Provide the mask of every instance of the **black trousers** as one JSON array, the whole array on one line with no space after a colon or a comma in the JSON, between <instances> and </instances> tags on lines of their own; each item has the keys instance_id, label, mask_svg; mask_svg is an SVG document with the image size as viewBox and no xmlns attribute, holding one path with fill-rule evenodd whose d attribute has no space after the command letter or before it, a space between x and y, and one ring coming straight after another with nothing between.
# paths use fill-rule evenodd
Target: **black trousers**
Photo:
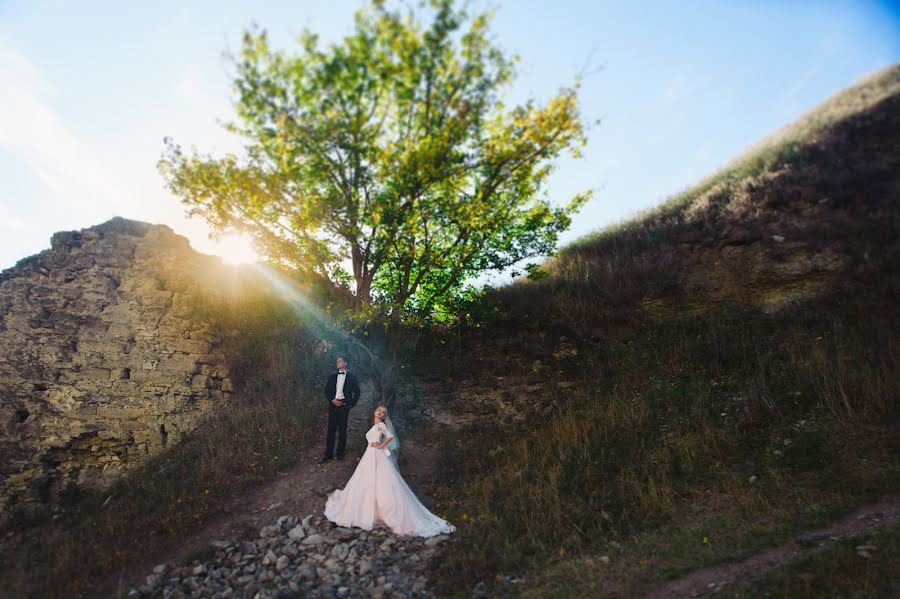
<instances>
[{"instance_id":1,"label":"black trousers","mask_svg":"<svg viewBox=\"0 0 900 599\"><path fill-rule=\"evenodd\" d=\"M348 418L349 408L345 406L335 406L329 402L328 411L328 420L325 455L326 459L332 457L335 439L335 432L337 432L337 456L343 456L346 444Z\"/></svg>"}]
</instances>

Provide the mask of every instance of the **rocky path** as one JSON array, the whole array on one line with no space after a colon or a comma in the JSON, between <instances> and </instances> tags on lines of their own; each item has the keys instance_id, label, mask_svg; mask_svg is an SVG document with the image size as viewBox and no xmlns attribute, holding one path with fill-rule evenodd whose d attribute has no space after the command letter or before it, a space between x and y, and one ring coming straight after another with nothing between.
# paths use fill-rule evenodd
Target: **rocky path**
<instances>
[{"instance_id":1,"label":"rocky path","mask_svg":"<svg viewBox=\"0 0 900 599\"><path fill-rule=\"evenodd\" d=\"M864 506L828 527L804 533L789 543L766 550L740 562L713 566L697 570L681 578L664 584L651 590L644 595L647 599L671 599L709 595L726 596L736 583L759 577L804 557L823 550L839 541L861 537L878 530L888 529L900 523L900 494L887 497L876 503ZM865 551L867 547L863 546L857 551Z\"/></svg>"},{"instance_id":2,"label":"rocky path","mask_svg":"<svg viewBox=\"0 0 900 599\"><path fill-rule=\"evenodd\" d=\"M429 538L399 537L383 526L370 531L336 527L322 516L311 514L300 520L293 516L281 515L274 524L262 527L256 539L241 541L218 540L211 543L216 552L213 557L179 566L160 564L145 578L144 583L128 591L128 598L161 597L168 599L191 597L274 599L335 597L342 598L369 597L431 597L424 572L438 544L446 540L445 536Z\"/></svg>"},{"instance_id":3,"label":"rocky path","mask_svg":"<svg viewBox=\"0 0 900 599\"><path fill-rule=\"evenodd\" d=\"M321 444L314 443L299 456L297 465L269 483L233 498L220 514L211 518L200 528L171 539L167 546L142 558L140 562L128 564L97 586L94 598L127 597L130 591L147 590L147 576L159 569L150 580L158 582L154 596L167 597L186 596L166 586L170 579L187 573L162 565L190 563L196 557L216 552L214 560L231 560L237 551L242 557L231 563L232 572L239 562L243 577L259 568L260 576L269 564L261 564L268 550L280 549L293 560L303 558L291 569L274 570L285 575L312 572L305 566L325 568L329 575L322 588L330 588L334 580L323 561L313 557L327 558L334 544L357 547L356 555L367 559L372 566L390 565L407 553L422 556L434 549L424 551L415 540L380 548L385 540L383 532L373 531L369 537L347 537L346 533L339 533L339 538L326 535L321 543L305 544L283 537L285 523L303 527L304 538L313 537L320 528L323 535L331 525L324 526L316 519L323 512L326 495L336 488L343 487L355 468L359 457L364 450L367 407L362 405L351 412L346 459L320 466ZM423 433L405 438L401 451L401 466L407 481L426 505L430 505L430 484L433 480L433 451ZM277 580L264 578L257 581L258 586L233 583L231 597L252 597L263 588L278 588ZM189 592L189 596L216 596L211 587ZM259 537L265 526L275 526L279 532L265 537ZM381 539L373 553L368 553L376 539ZM241 542L256 544L256 549L251 551L250 545L242 546ZM219 565L209 565L212 572L223 566ZM248 595L248 588L257 589Z\"/></svg>"}]
</instances>

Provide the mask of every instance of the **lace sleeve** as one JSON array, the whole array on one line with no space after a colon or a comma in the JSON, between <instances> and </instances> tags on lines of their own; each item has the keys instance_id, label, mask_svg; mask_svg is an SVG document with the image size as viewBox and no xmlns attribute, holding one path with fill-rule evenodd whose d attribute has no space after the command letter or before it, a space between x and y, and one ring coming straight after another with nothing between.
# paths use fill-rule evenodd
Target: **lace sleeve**
<instances>
[{"instance_id":1,"label":"lace sleeve","mask_svg":"<svg viewBox=\"0 0 900 599\"><path fill-rule=\"evenodd\" d=\"M393 436L387 427L384 423L385 422L380 422L378 425L379 431L385 436L386 440L394 439L393 438Z\"/></svg>"}]
</instances>

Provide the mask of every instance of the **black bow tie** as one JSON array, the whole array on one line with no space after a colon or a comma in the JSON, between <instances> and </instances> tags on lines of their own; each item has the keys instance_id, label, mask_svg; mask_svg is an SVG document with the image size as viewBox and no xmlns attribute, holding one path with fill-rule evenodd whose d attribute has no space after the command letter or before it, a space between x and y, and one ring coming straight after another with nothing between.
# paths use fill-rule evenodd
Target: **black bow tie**
<instances>
[{"instance_id":1,"label":"black bow tie","mask_svg":"<svg viewBox=\"0 0 900 599\"><path fill-rule=\"evenodd\" d=\"M345 372L337 372L338 375L344 375L347 373Z\"/></svg>"}]
</instances>

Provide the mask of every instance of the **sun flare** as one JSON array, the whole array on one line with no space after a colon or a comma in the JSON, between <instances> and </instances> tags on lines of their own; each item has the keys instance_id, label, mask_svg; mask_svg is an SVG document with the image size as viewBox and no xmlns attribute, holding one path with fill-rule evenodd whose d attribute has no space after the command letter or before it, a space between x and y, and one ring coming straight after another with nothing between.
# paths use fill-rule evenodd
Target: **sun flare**
<instances>
[{"instance_id":1,"label":"sun flare","mask_svg":"<svg viewBox=\"0 0 900 599\"><path fill-rule=\"evenodd\" d=\"M225 263L234 264L243 264L254 263L258 261L259 257L252 245L250 237L244 234L232 233L221 236L217 241L215 241L212 249L213 253L221 258Z\"/></svg>"}]
</instances>

